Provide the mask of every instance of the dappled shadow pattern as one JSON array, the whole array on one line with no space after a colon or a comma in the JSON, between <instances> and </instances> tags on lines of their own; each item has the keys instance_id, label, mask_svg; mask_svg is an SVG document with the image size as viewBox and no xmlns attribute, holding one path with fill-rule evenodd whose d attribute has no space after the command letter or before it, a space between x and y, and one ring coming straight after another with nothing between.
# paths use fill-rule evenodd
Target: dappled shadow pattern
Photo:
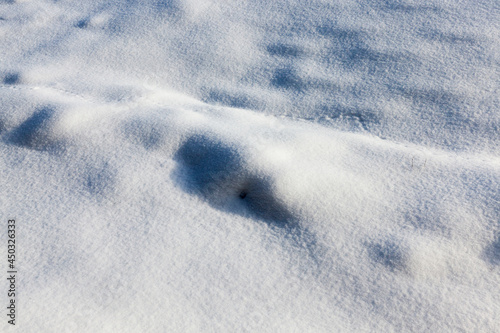
<instances>
[{"instance_id":1,"label":"dappled shadow pattern","mask_svg":"<svg viewBox=\"0 0 500 333\"><path fill-rule=\"evenodd\" d=\"M113 169L109 167L106 163L99 167L97 166L89 166L85 171L83 175L83 186L86 191L95 198L99 200L106 196L114 190L115 180L115 173Z\"/></svg>"},{"instance_id":2,"label":"dappled shadow pattern","mask_svg":"<svg viewBox=\"0 0 500 333\"><path fill-rule=\"evenodd\" d=\"M31 149L51 151L62 148L63 143L55 138L52 132L52 127L54 119L55 110L49 107L45 107L38 110L30 117L18 126L10 135L8 139L9 143Z\"/></svg>"},{"instance_id":3,"label":"dappled shadow pattern","mask_svg":"<svg viewBox=\"0 0 500 333\"><path fill-rule=\"evenodd\" d=\"M279 88L300 92L305 90L307 85L305 81L300 77L298 75L295 70L289 67L284 68L280 68L275 71L271 81L272 86Z\"/></svg>"},{"instance_id":4,"label":"dappled shadow pattern","mask_svg":"<svg viewBox=\"0 0 500 333\"><path fill-rule=\"evenodd\" d=\"M500 265L500 236L497 236L495 240L485 249L484 253L485 259L493 265Z\"/></svg>"},{"instance_id":5,"label":"dappled shadow pattern","mask_svg":"<svg viewBox=\"0 0 500 333\"><path fill-rule=\"evenodd\" d=\"M180 19L183 13L182 12L182 5L181 5L179 0L157 0L154 6L155 14L166 17L170 20L175 20L173 21Z\"/></svg>"},{"instance_id":6,"label":"dappled shadow pattern","mask_svg":"<svg viewBox=\"0 0 500 333\"><path fill-rule=\"evenodd\" d=\"M354 69L366 71L371 74L384 73L387 71L396 72L412 70L420 65L413 55L408 53L388 52L384 52L374 49L370 42L372 38L368 33L362 30L351 30L330 25L322 25L315 28L318 34L331 42L327 49L323 61L330 64L334 64L338 63L348 69Z\"/></svg>"},{"instance_id":7,"label":"dappled shadow pattern","mask_svg":"<svg viewBox=\"0 0 500 333\"><path fill-rule=\"evenodd\" d=\"M286 57L284 58L293 57L298 57L302 54L302 50L299 47L291 45L279 43L275 43L277 44L272 44L268 45L266 49L269 54L275 56Z\"/></svg>"},{"instance_id":8,"label":"dappled shadow pattern","mask_svg":"<svg viewBox=\"0 0 500 333\"><path fill-rule=\"evenodd\" d=\"M392 240L388 240L381 242L376 242L368 244L369 255L371 259L375 262L384 266L392 272L399 271L405 271L408 265L408 255L405 250L401 245L396 242Z\"/></svg>"},{"instance_id":9,"label":"dappled shadow pattern","mask_svg":"<svg viewBox=\"0 0 500 333\"><path fill-rule=\"evenodd\" d=\"M135 119L125 122L122 126L122 131L125 136L127 140L148 150L158 148L163 141L163 136L157 124L153 123L153 122L140 119Z\"/></svg>"},{"instance_id":10,"label":"dappled shadow pattern","mask_svg":"<svg viewBox=\"0 0 500 333\"><path fill-rule=\"evenodd\" d=\"M417 4L405 3L401 1L395 1L389 0L384 2L383 8L388 10L405 14L416 14L423 15L431 13L439 13L443 10L436 6L421 4Z\"/></svg>"},{"instance_id":11,"label":"dappled shadow pattern","mask_svg":"<svg viewBox=\"0 0 500 333\"><path fill-rule=\"evenodd\" d=\"M19 73L9 73L5 75L3 79L3 83L7 85L12 85L19 84L21 80L21 77Z\"/></svg>"},{"instance_id":12,"label":"dappled shadow pattern","mask_svg":"<svg viewBox=\"0 0 500 333\"><path fill-rule=\"evenodd\" d=\"M237 108L251 108L254 106L250 99L244 95L236 94L231 94L231 93L219 90L211 90L208 94L204 101L208 103L217 104Z\"/></svg>"},{"instance_id":13,"label":"dappled shadow pattern","mask_svg":"<svg viewBox=\"0 0 500 333\"><path fill-rule=\"evenodd\" d=\"M88 19L82 19L78 21L75 25L75 27L82 29L84 29L88 27L90 23L90 20Z\"/></svg>"}]
</instances>

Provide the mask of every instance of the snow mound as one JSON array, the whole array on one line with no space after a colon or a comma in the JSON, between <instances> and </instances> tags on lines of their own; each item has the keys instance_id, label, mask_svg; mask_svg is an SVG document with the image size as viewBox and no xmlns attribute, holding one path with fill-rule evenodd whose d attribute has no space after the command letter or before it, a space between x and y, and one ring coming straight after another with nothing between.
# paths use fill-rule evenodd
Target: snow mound
<instances>
[{"instance_id":1,"label":"snow mound","mask_svg":"<svg viewBox=\"0 0 500 333\"><path fill-rule=\"evenodd\" d=\"M0 207L3 219L15 217L18 227L18 332L156 332L213 331L276 332L499 331L500 257L500 127L498 83L498 5L493 1L370 1L252 2L176 1L91 1L80 3L65 1L5 1L0 4L0 105Z\"/></svg>"}]
</instances>

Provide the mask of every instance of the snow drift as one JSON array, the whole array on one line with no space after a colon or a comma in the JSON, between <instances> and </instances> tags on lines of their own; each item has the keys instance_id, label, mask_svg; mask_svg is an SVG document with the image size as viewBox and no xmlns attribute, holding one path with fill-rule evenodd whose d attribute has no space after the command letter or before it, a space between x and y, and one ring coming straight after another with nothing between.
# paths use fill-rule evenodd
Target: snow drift
<instances>
[{"instance_id":1,"label":"snow drift","mask_svg":"<svg viewBox=\"0 0 500 333\"><path fill-rule=\"evenodd\" d=\"M67 1L13 1L0 3L1 64L0 111L0 211L4 220L15 216L19 227L19 317L16 328L22 332L253 331L258 332L353 331L498 331L500 280L500 121L498 93L499 5L492 1L450 3L441 1L310 2L183 1L93 1L77 4Z\"/></svg>"}]
</instances>

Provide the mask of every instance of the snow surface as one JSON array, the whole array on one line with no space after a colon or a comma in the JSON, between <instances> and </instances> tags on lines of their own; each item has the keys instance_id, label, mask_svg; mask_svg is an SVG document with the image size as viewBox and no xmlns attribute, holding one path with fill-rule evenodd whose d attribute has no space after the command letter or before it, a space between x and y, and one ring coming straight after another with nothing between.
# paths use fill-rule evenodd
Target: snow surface
<instances>
[{"instance_id":1,"label":"snow surface","mask_svg":"<svg viewBox=\"0 0 500 333\"><path fill-rule=\"evenodd\" d=\"M93 1L4 0L0 2L0 218L17 218L19 278L17 326L10 328L4 314L1 331L38 332L500 332L500 5L497 0L439 1L384 0L364 1L207 1L197 0ZM2 303L6 305L7 280L2 279ZM1 243L6 245L6 232L1 231ZM0 254L5 259L7 250L2 244Z\"/></svg>"}]
</instances>

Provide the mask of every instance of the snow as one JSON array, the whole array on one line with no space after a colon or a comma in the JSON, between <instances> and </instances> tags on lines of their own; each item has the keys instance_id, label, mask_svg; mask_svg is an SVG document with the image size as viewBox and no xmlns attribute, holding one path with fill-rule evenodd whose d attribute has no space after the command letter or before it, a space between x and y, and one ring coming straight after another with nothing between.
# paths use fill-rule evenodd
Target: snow
<instances>
[{"instance_id":1,"label":"snow","mask_svg":"<svg viewBox=\"0 0 500 333\"><path fill-rule=\"evenodd\" d=\"M87 2L17 0L0 2L0 218L17 220L18 289L16 326L3 322L1 331L38 332L467 332L500 332L500 130L499 93L500 7L497 1L307 1L217 1L187 0ZM0 255L7 256L7 233L0 232Z\"/></svg>"}]
</instances>

